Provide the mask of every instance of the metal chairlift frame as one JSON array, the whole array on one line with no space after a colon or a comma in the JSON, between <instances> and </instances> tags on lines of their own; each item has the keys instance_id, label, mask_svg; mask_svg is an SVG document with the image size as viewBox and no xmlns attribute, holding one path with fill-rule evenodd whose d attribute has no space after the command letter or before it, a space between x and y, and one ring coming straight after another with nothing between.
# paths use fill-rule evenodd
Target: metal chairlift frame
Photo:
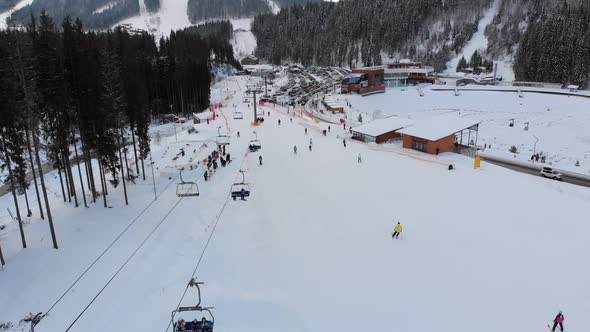
<instances>
[{"instance_id":1,"label":"metal chairlift frame","mask_svg":"<svg viewBox=\"0 0 590 332\"><path fill-rule=\"evenodd\" d=\"M200 195L200 192L198 186L196 182L186 181L183 180L182 175L182 170L181 170L179 175L180 179L180 183L177 184L177 188L176 193L178 197L196 197ZM189 186L188 190L181 189L185 187L183 186ZM191 192L187 193L185 192L189 190L191 190Z\"/></svg>"},{"instance_id":2,"label":"metal chairlift frame","mask_svg":"<svg viewBox=\"0 0 590 332\"><path fill-rule=\"evenodd\" d=\"M238 186L239 186L247 188L247 195L245 195L245 197L249 197L251 192L250 187L245 181L245 174L243 170L239 170L242 175L242 182L232 184L231 189L231 195L234 200L236 200L236 198L241 196L241 189L240 191L236 190L233 189Z\"/></svg>"},{"instance_id":3,"label":"metal chairlift frame","mask_svg":"<svg viewBox=\"0 0 590 332\"><path fill-rule=\"evenodd\" d=\"M255 150L254 151L261 149L261 143L259 139L258 140L257 132L255 131L253 131L252 137L255 139L251 139L249 143L249 146L255 146ZM250 149L251 151L253 150L251 149Z\"/></svg>"},{"instance_id":4,"label":"metal chairlift frame","mask_svg":"<svg viewBox=\"0 0 590 332\"><path fill-rule=\"evenodd\" d=\"M221 126L219 126L218 129L218 136L216 140L217 145L230 145L230 140L229 135L222 135L221 130Z\"/></svg>"},{"instance_id":5,"label":"metal chairlift frame","mask_svg":"<svg viewBox=\"0 0 590 332\"><path fill-rule=\"evenodd\" d=\"M188 282L188 287L194 287L197 289L198 303L194 306L179 307L175 310L172 311L171 316L171 323L173 327L173 331L177 332L176 327L176 323L175 318L176 314L183 312L202 312L200 313L206 312L210 316L212 325L211 331L215 325L215 320L214 316L211 311L215 307L201 307L201 293L199 285L203 285L205 282L198 282L194 277Z\"/></svg>"}]
</instances>

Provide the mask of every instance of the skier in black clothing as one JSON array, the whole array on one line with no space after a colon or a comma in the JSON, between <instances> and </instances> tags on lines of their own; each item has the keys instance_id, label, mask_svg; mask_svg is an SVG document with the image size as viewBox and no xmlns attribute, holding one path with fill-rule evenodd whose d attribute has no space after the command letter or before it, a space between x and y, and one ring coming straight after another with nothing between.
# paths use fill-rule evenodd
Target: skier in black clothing
<instances>
[{"instance_id":1,"label":"skier in black clothing","mask_svg":"<svg viewBox=\"0 0 590 332\"><path fill-rule=\"evenodd\" d=\"M208 173L206 170L204 173L204 180L207 181L208 181Z\"/></svg>"},{"instance_id":2,"label":"skier in black clothing","mask_svg":"<svg viewBox=\"0 0 590 332\"><path fill-rule=\"evenodd\" d=\"M231 161L230 157L230 153L227 153L226 158L227 163L230 163Z\"/></svg>"},{"instance_id":3,"label":"skier in black clothing","mask_svg":"<svg viewBox=\"0 0 590 332\"><path fill-rule=\"evenodd\" d=\"M297 155L297 146L294 146L293 150L295 155L296 153Z\"/></svg>"},{"instance_id":4,"label":"skier in black clothing","mask_svg":"<svg viewBox=\"0 0 590 332\"><path fill-rule=\"evenodd\" d=\"M237 135L238 139L240 136L240 132L238 130Z\"/></svg>"},{"instance_id":5,"label":"skier in black clothing","mask_svg":"<svg viewBox=\"0 0 590 332\"><path fill-rule=\"evenodd\" d=\"M343 146L346 147L346 141L347 140L343 139Z\"/></svg>"},{"instance_id":6,"label":"skier in black clothing","mask_svg":"<svg viewBox=\"0 0 590 332\"><path fill-rule=\"evenodd\" d=\"M307 135L307 128L305 128L305 135Z\"/></svg>"},{"instance_id":7,"label":"skier in black clothing","mask_svg":"<svg viewBox=\"0 0 590 332\"><path fill-rule=\"evenodd\" d=\"M555 332L556 329L558 325L559 325L561 332L563 332L563 325L564 317L561 310L559 312L555 318L554 320L554 324L552 330L554 332Z\"/></svg>"},{"instance_id":8,"label":"skier in black clothing","mask_svg":"<svg viewBox=\"0 0 590 332\"><path fill-rule=\"evenodd\" d=\"M278 123L279 127L281 124L281 120L279 118Z\"/></svg>"},{"instance_id":9,"label":"skier in black clothing","mask_svg":"<svg viewBox=\"0 0 590 332\"><path fill-rule=\"evenodd\" d=\"M262 156L259 156L259 165L262 165Z\"/></svg>"},{"instance_id":10,"label":"skier in black clothing","mask_svg":"<svg viewBox=\"0 0 590 332\"><path fill-rule=\"evenodd\" d=\"M332 127L328 126L328 133L330 133L331 128Z\"/></svg>"}]
</instances>

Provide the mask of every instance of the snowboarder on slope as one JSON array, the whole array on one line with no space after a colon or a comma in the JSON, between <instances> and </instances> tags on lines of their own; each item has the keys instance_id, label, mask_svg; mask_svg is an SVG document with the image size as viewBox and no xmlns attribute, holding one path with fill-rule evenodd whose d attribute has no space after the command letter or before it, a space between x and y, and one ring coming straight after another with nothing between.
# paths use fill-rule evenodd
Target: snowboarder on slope
<instances>
[{"instance_id":1,"label":"snowboarder on slope","mask_svg":"<svg viewBox=\"0 0 590 332\"><path fill-rule=\"evenodd\" d=\"M392 238L393 238L397 239L402 231L402 227L399 221L396 226L394 228L394 234L393 232Z\"/></svg>"},{"instance_id":2,"label":"snowboarder on slope","mask_svg":"<svg viewBox=\"0 0 590 332\"><path fill-rule=\"evenodd\" d=\"M557 326L559 325L561 332L563 332L563 325L564 317L561 310L559 312L553 321L554 323L552 330L554 332L555 332Z\"/></svg>"}]
</instances>

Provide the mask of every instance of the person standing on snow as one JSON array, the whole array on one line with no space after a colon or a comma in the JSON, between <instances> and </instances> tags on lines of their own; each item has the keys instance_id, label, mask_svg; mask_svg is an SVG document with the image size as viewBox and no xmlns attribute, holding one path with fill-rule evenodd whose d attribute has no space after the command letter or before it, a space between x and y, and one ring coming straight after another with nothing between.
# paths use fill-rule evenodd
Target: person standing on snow
<instances>
[{"instance_id":1,"label":"person standing on snow","mask_svg":"<svg viewBox=\"0 0 590 332\"><path fill-rule=\"evenodd\" d=\"M294 146L293 150L295 155L296 153L297 155L297 146Z\"/></svg>"},{"instance_id":2,"label":"person standing on snow","mask_svg":"<svg viewBox=\"0 0 590 332\"><path fill-rule=\"evenodd\" d=\"M262 165L262 156L259 156L259 165Z\"/></svg>"},{"instance_id":3,"label":"person standing on snow","mask_svg":"<svg viewBox=\"0 0 590 332\"><path fill-rule=\"evenodd\" d=\"M307 128L305 128L305 135L307 135Z\"/></svg>"},{"instance_id":4,"label":"person standing on snow","mask_svg":"<svg viewBox=\"0 0 590 332\"><path fill-rule=\"evenodd\" d=\"M343 139L343 146L346 147L346 141L347 140Z\"/></svg>"},{"instance_id":5,"label":"person standing on snow","mask_svg":"<svg viewBox=\"0 0 590 332\"><path fill-rule=\"evenodd\" d=\"M555 332L556 329L558 325L559 325L561 332L563 332L563 325L564 317L561 310L559 312L553 321L554 323L552 330L554 332Z\"/></svg>"},{"instance_id":6,"label":"person standing on snow","mask_svg":"<svg viewBox=\"0 0 590 332\"><path fill-rule=\"evenodd\" d=\"M358 163L362 163L362 160L360 152L358 155L358 161L357 159Z\"/></svg>"},{"instance_id":7,"label":"person standing on snow","mask_svg":"<svg viewBox=\"0 0 590 332\"><path fill-rule=\"evenodd\" d=\"M394 228L394 232L392 236L392 238L397 239L401 233L402 231L402 227L399 221L396 226Z\"/></svg>"}]
</instances>

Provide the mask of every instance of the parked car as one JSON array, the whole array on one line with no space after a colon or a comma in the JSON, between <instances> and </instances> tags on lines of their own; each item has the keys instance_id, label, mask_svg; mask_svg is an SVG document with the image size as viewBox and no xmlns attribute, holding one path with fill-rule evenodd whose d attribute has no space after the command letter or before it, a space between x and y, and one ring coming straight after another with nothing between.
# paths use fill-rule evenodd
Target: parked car
<instances>
[{"instance_id":1,"label":"parked car","mask_svg":"<svg viewBox=\"0 0 590 332\"><path fill-rule=\"evenodd\" d=\"M549 167L543 167L543 168L540 172L541 176L544 177L549 178L560 181L562 180L562 174L556 171Z\"/></svg>"}]
</instances>

